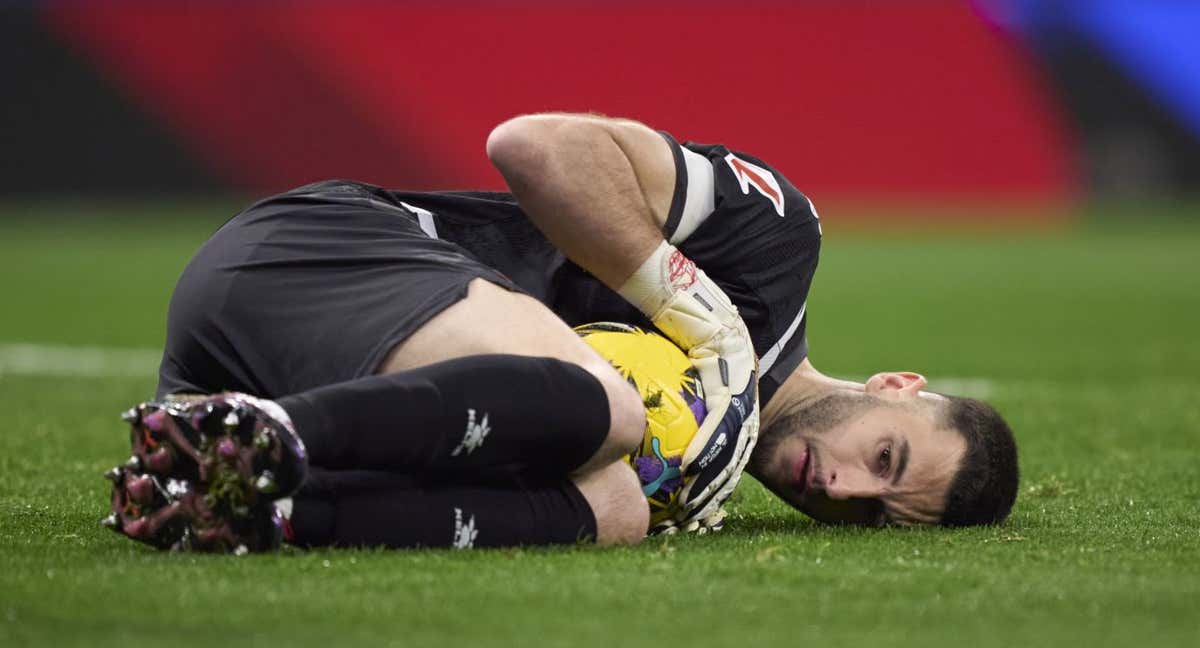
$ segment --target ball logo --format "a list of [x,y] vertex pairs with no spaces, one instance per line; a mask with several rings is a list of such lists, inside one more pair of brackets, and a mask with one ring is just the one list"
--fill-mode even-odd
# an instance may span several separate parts
[[742,193],[748,195],[751,185],[764,196],[769,199],[780,218],[784,216],[784,197],[779,183],[770,171],[741,159],[731,153],[724,158],[738,180]]
[[668,260],[668,278],[672,286],[678,289],[683,290],[692,286],[696,281],[696,274],[697,270],[693,261],[682,254],[679,250],[675,250],[670,256]]

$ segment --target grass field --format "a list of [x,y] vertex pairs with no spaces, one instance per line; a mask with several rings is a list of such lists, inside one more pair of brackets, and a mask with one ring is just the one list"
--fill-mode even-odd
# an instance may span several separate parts
[[[652,539],[635,548],[453,552],[295,551],[239,558],[155,553],[98,527],[109,493],[99,474],[127,454],[126,434],[116,414],[153,391],[153,374],[70,375],[69,366],[0,365],[0,645],[207,645],[588,646],[733,645],[1060,646],[1200,646],[1200,306],[1200,220],[1130,212],[1062,231],[882,235],[848,231],[827,213],[823,260],[809,305],[813,362],[828,373],[861,377],[880,369],[913,369],[987,395],[1012,422],[1021,447],[1023,482],[1014,515],[1004,527],[965,530],[859,530],[818,527],[780,505],[752,480],[736,494],[727,531],[715,537]],[[103,209],[75,206],[11,208],[0,227],[0,351],[16,343],[132,349],[158,348],[169,291],[188,256],[229,211],[228,205],[166,205]]]

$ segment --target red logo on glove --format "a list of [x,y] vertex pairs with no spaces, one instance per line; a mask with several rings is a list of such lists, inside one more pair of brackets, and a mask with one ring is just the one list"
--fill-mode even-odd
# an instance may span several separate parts
[[697,270],[694,262],[682,254],[679,250],[674,250],[669,258],[668,263],[669,280],[672,286],[680,290],[684,290],[692,286],[696,281],[696,274]]

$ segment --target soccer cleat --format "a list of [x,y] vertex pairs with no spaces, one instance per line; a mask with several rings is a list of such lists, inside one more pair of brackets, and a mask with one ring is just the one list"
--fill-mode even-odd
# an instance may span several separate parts
[[285,411],[274,403],[237,393],[226,393],[186,402],[148,402],[126,411],[121,417],[131,425],[131,458],[104,474],[113,484],[110,514],[101,524],[131,538],[163,549],[241,553],[276,549],[281,542],[283,522],[273,502],[298,490],[307,472],[306,452]]

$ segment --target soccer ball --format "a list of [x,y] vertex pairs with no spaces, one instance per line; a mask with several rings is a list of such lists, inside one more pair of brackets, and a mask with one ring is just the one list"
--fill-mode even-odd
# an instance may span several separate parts
[[683,483],[681,466],[683,455],[706,415],[703,392],[697,373],[686,355],[665,337],[627,324],[608,322],[581,325],[575,329],[585,342],[606,359],[641,395],[647,414],[647,425],[641,446],[625,459],[638,474],[651,509],[651,527],[671,518],[676,511],[676,502]]

